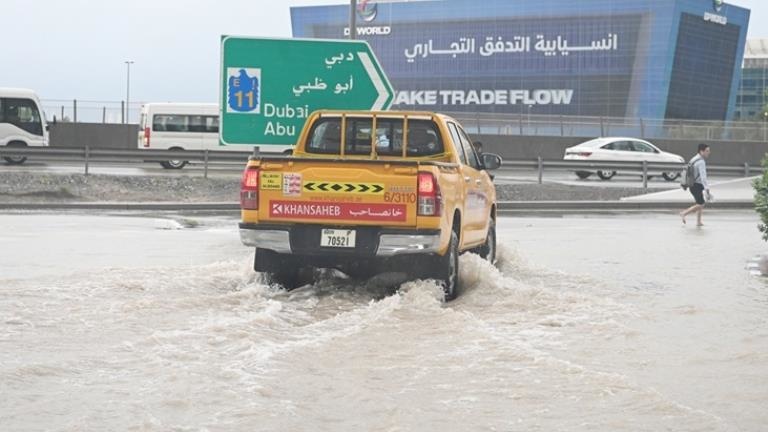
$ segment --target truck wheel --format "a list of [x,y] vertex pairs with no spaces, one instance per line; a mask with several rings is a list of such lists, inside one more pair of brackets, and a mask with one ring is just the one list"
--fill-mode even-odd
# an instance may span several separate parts
[[310,267],[302,267],[298,268],[283,268],[273,272],[266,272],[269,283],[280,285],[287,290],[292,290],[307,284],[314,282],[314,269]]
[[[27,156],[4,156],[3,158],[8,164],[13,165],[21,165],[27,160]],[[27,146],[26,143],[20,142],[12,142],[7,145],[7,147],[23,148]]]
[[372,263],[366,262],[356,262],[342,267],[339,269],[353,279],[364,280],[374,276],[378,273],[377,269]]
[[450,243],[446,255],[438,257],[437,279],[443,288],[445,301],[450,301],[456,298],[459,292],[459,253],[458,246],[459,242],[457,233],[454,230],[451,234]]
[[314,281],[314,268],[301,265],[293,256],[281,255],[270,250],[260,249],[257,248],[254,260],[254,270],[265,274],[268,283],[280,285],[287,290],[291,290],[312,282]]
[[495,222],[493,219],[490,219],[489,224],[488,231],[485,244],[479,248],[477,250],[478,255],[490,262],[491,264],[495,264],[496,258],[496,250],[497,248]]

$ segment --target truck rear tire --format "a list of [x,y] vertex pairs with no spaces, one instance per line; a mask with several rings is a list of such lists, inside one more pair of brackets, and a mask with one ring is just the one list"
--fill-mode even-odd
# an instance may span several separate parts
[[269,283],[279,285],[289,291],[314,282],[314,269],[310,267],[302,267],[298,268],[282,269],[275,272],[266,272],[267,279]]
[[477,254],[492,264],[495,264],[496,259],[497,241],[496,237],[495,220],[490,218],[489,224],[488,231],[485,244],[477,249]]
[[278,254],[271,250],[257,249],[254,261],[254,271],[261,272],[266,276],[267,283],[280,285],[287,290],[291,290],[302,286],[314,282],[314,268],[307,266],[303,266],[293,257]]
[[459,279],[459,251],[458,247],[459,243],[458,234],[452,230],[449,247],[445,255],[437,257],[437,265],[435,277],[443,288],[445,301],[450,301],[455,299],[459,293],[460,288]]

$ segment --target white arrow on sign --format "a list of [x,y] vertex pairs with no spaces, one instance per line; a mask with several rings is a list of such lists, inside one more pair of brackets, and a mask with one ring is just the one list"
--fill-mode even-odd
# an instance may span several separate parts
[[378,93],[378,97],[370,109],[373,111],[378,111],[383,109],[386,102],[389,97],[389,94],[386,86],[385,86],[381,76],[376,69],[368,53],[362,52],[358,52],[358,55],[375,88]]

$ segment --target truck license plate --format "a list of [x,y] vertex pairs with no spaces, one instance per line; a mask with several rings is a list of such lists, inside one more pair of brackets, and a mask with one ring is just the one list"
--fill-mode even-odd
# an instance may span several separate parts
[[354,230],[326,229],[322,229],[320,247],[350,248],[355,248],[356,231]]

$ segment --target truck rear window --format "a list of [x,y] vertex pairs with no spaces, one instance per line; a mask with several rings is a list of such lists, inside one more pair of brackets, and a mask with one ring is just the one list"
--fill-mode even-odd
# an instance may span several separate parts
[[[372,118],[346,118],[345,154],[358,155],[364,155],[371,154],[371,144],[375,142],[377,155],[385,156],[402,156],[403,141],[403,119],[389,118],[377,118],[375,140],[371,137],[372,125]],[[444,147],[436,126],[432,120],[409,119],[408,124],[407,156],[427,156],[440,154],[444,152]],[[314,124],[305,147],[308,153],[329,154],[340,154],[341,132],[341,118],[322,118]]]

